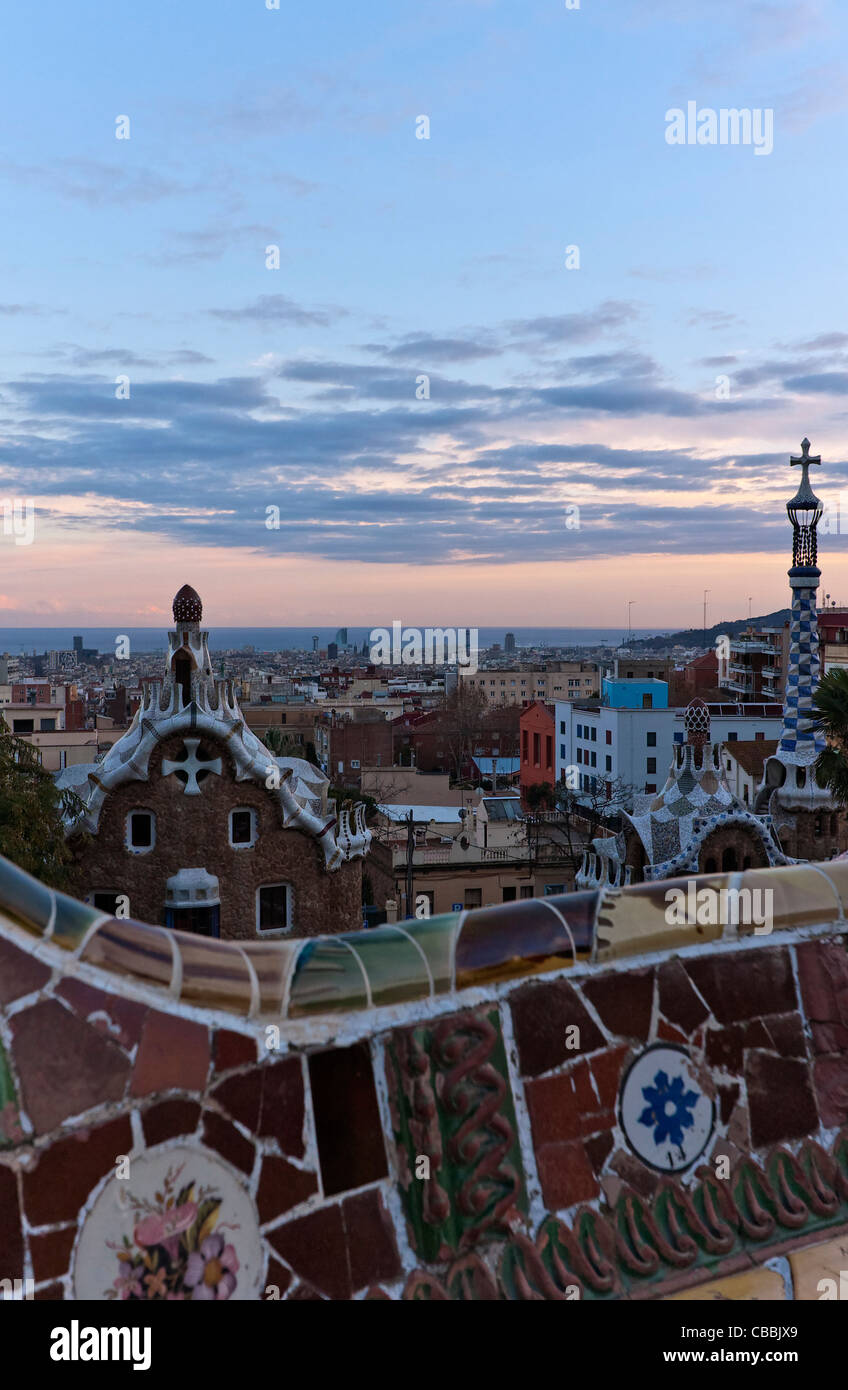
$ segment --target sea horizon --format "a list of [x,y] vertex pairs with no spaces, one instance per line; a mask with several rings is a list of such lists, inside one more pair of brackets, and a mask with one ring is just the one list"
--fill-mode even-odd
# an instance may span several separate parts
[[[74,635],[83,637],[83,647],[105,655],[114,651],[118,636],[129,637],[130,653],[146,654],[167,649],[166,634],[173,626],[169,623],[158,626],[129,626],[121,629],[81,625],[74,627],[0,627],[0,651],[10,657],[72,650]],[[252,647],[258,654],[289,650],[311,652],[313,636],[317,636],[319,651],[337,640],[337,627],[241,626],[210,628],[210,651],[234,651]],[[504,642],[506,632],[514,633],[517,647],[622,646],[629,635],[622,628],[578,627],[486,627],[477,628],[480,649]],[[361,647],[378,625],[347,627],[348,645]],[[667,628],[632,628],[631,639],[663,635],[677,629]],[[391,619],[381,626],[391,628]]]

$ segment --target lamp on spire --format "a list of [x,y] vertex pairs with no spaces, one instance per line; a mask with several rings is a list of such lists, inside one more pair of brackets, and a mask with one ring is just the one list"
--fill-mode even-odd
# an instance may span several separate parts
[[810,441],[805,437],[801,444],[802,453],[800,457],[790,456],[791,466],[802,466],[802,476],[797,493],[787,504],[787,512],[793,527],[793,568],[816,568],[817,546],[816,529],[822,513],[822,503],[812,490],[809,480],[809,465],[821,465],[821,457],[809,455]]

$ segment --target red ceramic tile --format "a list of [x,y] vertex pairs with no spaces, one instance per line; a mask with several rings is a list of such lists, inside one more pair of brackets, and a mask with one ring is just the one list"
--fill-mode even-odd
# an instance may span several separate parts
[[544,1202],[548,1210],[552,1212],[573,1206],[577,1203],[589,1201],[598,1195],[600,1189],[583,1144],[579,1142],[546,1144],[536,1151],[536,1155]]
[[14,1017],[11,1023],[14,1057],[21,1084],[21,1100],[38,1133],[48,1133],[67,1118],[109,1101],[117,1101],[124,1096],[130,1071],[129,1060],[120,1048],[56,1000],[44,1000]]
[[797,1009],[797,1000],[788,951],[784,947],[752,951],[744,969],[740,971],[738,957],[731,954],[700,957],[686,961],[687,972],[718,1022],[729,1023],[758,1018],[766,1014],[791,1012]]
[[289,1295],[288,1301],[326,1301],[325,1296],[316,1291],[311,1285],[304,1283],[299,1283],[292,1294]]
[[319,1189],[316,1174],[298,1168],[284,1159],[271,1155],[263,1157],[257,1200],[260,1222],[264,1224],[273,1221],[305,1200]]
[[593,1171],[597,1175],[601,1173],[605,1163],[612,1149],[614,1140],[612,1135],[609,1131],[593,1135],[584,1140],[584,1147]]
[[268,1233],[268,1241],[300,1278],[322,1294],[334,1300],[349,1300],[352,1293],[344,1227],[340,1207],[333,1205],[281,1225]]
[[655,1171],[650,1169],[631,1153],[624,1151],[620,1151],[615,1154],[610,1166],[613,1172],[623,1179],[626,1184],[642,1197],[649,1198],[655,1194],[660,1181],[660,1175]]
[[293,1278],[292,1273],[277,1260],[272,1257],[269,1261],[266,1277],[266,1283],[264,1297],[268,1299],[268,1289],[272,1287],[278,1290],[281,1299],[290,1286]]
[[588,1114],[597,1110],[599,1102],[592,1083],[590,1066],[587,1060],[583,1059],[569,1071],[571,1079],[577,1106],[582,1115]]
[[24,1263],[20,1213],[17,1189],[17,1174],[10,1168],[0,1163],[0,1278],[19,1279],[24,1277],[23,1267]]
[[679,1026],[687,1036],[709,1017],[709,1011],[699,997],[680,961],[675,959],[665,963],[658,969],[659,1003],[660,1013],[671,1023]]
[[347,1198],[342,1206],[351,1274],[351,1282],[354,1291],[381,1281],[390,1282],[400,1277],[402,1270],[394,1228],[379,1191],[373,1189]]
[[43,987],[50,978],[50,969],[28,953],[18,948],[4,938],[0,938],[0,1004],[7,1004]]
[[208,1111],[204,1113],[203,1143],[249,1176],[253,1170],[255,1158],[255,1146],[241,1134],[235,1126],[217,1114]]
[[130,1152],[133,1142],[129,1117],[123,1116],[93,1130],[80,1130],[69,1138],[60,1140],[41,1152],[36,1166],[23,1173],[23,1198],[28,1221],[33,1226],[50,1225],[77,1220],[79,1211],[95,1184],[107,1173],[114,1170],[117,1158]]
[[682,1030],[672,1026],[660,1017],[657,1027],[657,1039],[681,1045],[688,1045],[689,1040],[686,1034]]
[[593,1057],[590,1064],[600,1098],[600,1109],[605,1110],[613,1110],[616,1106],[623,1071],[630,1052],[629,1048],[623,1046],[608,1050]]
[[844,1126],[848,1120],[848,1056],[844,1055],[817,1058],[814,1064],[814,1074],[815,1086],[822,1123],[828,1127]]
[[228,1078],[215,1086],[210,1094],[227,1112],[232,1118],[240,1122],[253,1133],[258,1133],[262,1104],[263,1069],[258,1067],[245,1074]]
[[140,1038],[145,1017],[148,1011],[146,1006],[113,994],[106,993],[74,978],[65,978],[58,986],[57,993],[68,1001],[76,1012],[86,1021],[92,1015],[106,1015],[102,1019],[95,1016],[95,1025],[126,1047],[131,1048],[137,1045]]
[[145,1142],[149,1148],[175,1137],[194,1134],[197,1128],[201,1111],[200,1103],[179,1099],[171,1099],[155,1104],[143,1112],[142,1121]]
[[202,1091],[205,1087],[209,1069],[210,1053],[208,1030],[202,1025],[175,1015],[152,1011],[145,1021],[131,1083],[131,1094],[136,1096],[174,1089]]
[[763,1052],[753,1051],[746,1054],[745,1073],[750,1114],[752,1144],[757,1148],[813,1133],[819,1127],[819,1119],[806,1062],[781,1058]]
[[303,1135],[304,1119],[304,1095],[301,1063],[299,1057],[292,1057],[262,1068],[262,1109],[259,1133],[262,1137],[276,1138],[283,1153],[296,1157],[303,1157],[305,1150]]
[[222,1029],[215,1036],[214,1049],[216,1074],[247,1065],[255,1065],[257,1060],[256,1043],[254,1039],[230,1030]]
[[35,1282],[41,1282],[62,1277],[68,1272],[71,1253],[77,1231],[77,1225],[70,1225],[60,1229],[41,1234],[32,1234],[29,1239]]
[[535,1148],[578,1138],[581,1131],[581,1116],[576,1100],[570,1076],[566,1073],[553,1077],[526,1082],[526,1094]]
[[612,1035],[646,1041],[649,1035],[652,1015],[654,987],[654,970],[629,970],[585,979],[582,983],[584,997],[594,1006],[604,1025]]
[[568,1047],[568,1029],[575,1025],[579,1028],[580,1052],[588,1053],[604,1045],[605,1040],[572,986],[563,980],[548,985],[532,984],[520,988],[510,995],[509,1004],[512,1014],[522,1076],[537,1076],[562,1064],[574,1060],[575,1052]]
[[780,1056],[802,1058],[806,1056],[806,1045],[803,1027],[798,1013],[768,1017],[763,1020],[765,1031],[775,1050]]
[[349,1047],[332,1049],[311,1055],[309,1059],[309,1076],[323,1190],[326,1195],[348,1192],[386,1176],[387,1166],[385,1137],[380,1117],[368,1044],[363,1042]]
[[736,1084],[724,1086],[717,1086],[717,1092],[719,1103],[719,1111],[721,1122],[727,1124],[732,1115],[740,1096],[740,1086]]

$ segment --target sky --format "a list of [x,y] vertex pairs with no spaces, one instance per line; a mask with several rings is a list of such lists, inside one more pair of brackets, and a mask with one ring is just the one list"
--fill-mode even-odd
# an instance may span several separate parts
[[[664,627],[701,626],[705,588],[710,622],[787,605],[791,534],[784,508],[799,479],[788,460],[806,433],[823,462],[811,478],[832,519],[819,544],[823,591],[848,602],[846,225],[848,120],[848,10],[836,0],[738,5],[738,0],[578,0],[370,0],[364,5],[261,0],[42,1],[8,10],[0,56],[0,450],[0,621],[7,626],[160,624],[184,581],[201,592],[209,625],[411,624],[613,626]],[[770,142],[709,143],[709,113],[731,108],[758,112]],[[671,115],[692,103],[703,141],[670,144]],[[15,501],[33,525],[15,535]]]

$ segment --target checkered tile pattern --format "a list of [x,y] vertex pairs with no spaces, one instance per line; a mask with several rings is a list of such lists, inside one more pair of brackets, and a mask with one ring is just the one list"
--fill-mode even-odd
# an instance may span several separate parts
[[783,725],[779,746],[780,752],[788,755],[791,762],[812,762],[826,746],[823,736],[812,728],[814,718],[813,693],[819,681],[820,669],[816,607],[816,586],[794,588],[791,615],[789,660],[784,701]]

